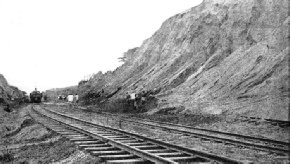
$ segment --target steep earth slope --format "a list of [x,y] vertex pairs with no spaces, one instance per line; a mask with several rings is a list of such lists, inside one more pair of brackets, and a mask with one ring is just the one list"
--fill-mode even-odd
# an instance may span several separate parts
[[17,98],[21,98],[25,96],[24,95],[23,92],[16,87],[12,86],[10,86],[5,78],[1,73],[0,75],[0,104],[6,102],[17,99]]
[[80,84],[78,88],[83,98],[89,93],[99,93],[104,90],[106,95],[115,94],[110,96],[110,100],[125,98],[127,92],[140,92],[144,90],[162,89],[156,96],[158,103],[157,107],[150,112],[157,112],[163,109],[171,109],[173,113],[186,113],[190,114],[199,113],[244,115],[285,120],[289,120],[289,71],[288,63],[289,51],[289,26],[290,22],[288,0],[204,0],[201,4],[168,19],[163,23],[159,30],[154,33],[152,37],[144,41],[141,46],[130,50],[123,55],[124,64],[112,72],[98,73],[88,82]]

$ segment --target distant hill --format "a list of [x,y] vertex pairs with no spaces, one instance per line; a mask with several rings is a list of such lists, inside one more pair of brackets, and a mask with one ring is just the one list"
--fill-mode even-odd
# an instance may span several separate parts
[[158,31],[154,33],[152,37],[145,40],[141,46],[127,51],[121,59],[125,63],[115,70],[104,73],[100,72],[87,82],[81,83],[78,88],[83,98],[92,93],[99,93],[104,90],[104,95],[114,94],[107,100],[115,100],[125,98],[127,92],[133,92],[138,93],[145,90],[161,89],[156,96],[158,106],[149,111],[154,113],[163,110],[170,109],[172,113],[186,113],[190,114],[201,113],[236,115],[243,115],[285,120],[289,120],[289,69],[288,65],[289,49],[289,0],[204,0],[201,4],[188,10],[171,17],[164,22]]

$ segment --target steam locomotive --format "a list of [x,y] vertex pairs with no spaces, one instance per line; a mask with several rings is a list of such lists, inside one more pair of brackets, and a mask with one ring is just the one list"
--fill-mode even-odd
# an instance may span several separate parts
[[30,95],[30,102],[33,103],[40,103],[42,99],[43,96],[41,92],[36,90],[35,88],[35,91],[31,92]]

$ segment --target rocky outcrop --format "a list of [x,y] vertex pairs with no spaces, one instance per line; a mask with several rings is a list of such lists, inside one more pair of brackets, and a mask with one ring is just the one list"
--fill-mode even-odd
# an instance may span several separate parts
[[5,78],[1,73],[0,76],[0,104],[3,103],[15,100],[19,98],[23,98],[24,96],[24,95],[23,91],[19,90],[18,88],[14,86],[10,86]]
[[289,15],[288,0],[204,0],[201,4],[166,20],[162,25],[159,30],[154,33],[152,37],[144,41],[140,47],[129,50],[122,59],[125,63],[112,72],[99,73],[87,83],[79,86],[80,91],[84,93],[93,92],[98,92],[102,89],[109,93],[121,87],[120,91],[114,95],[110,99],[124,98],[127,92],[139,92],[143,90],[152,90],[156,88],[162,89],[157,96],[159,106],[151,111],[158,111],[162,109],[177,109],[170,112],[177,113],[200,113],[244,115],[284,120],[289,120],[289,110],[288,106],[289,98],[289,78],[288,67],[289,47],[288,43],[289,35],[288,27],[290,19]]

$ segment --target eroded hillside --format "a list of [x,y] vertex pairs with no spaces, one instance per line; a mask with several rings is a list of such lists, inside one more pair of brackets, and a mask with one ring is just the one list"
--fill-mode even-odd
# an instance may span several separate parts
[[7,103],[14,100],[21,98],[23,98],[24,97],[24,93],[16,87],[9,85],[7,81],[3,75],[1,73],[0,75],[0,104],[3,103]]
[[99,73],[87,82],[81,84],[78,89],[81,93],[81,99],[90,94],[104,95],[110,101],[125,98],[127,93],[154,90],[160,90],[156,96],[157,100],[157,107],[150,110],[150,112],[156,112],[165,109],[171,109],[171,113],[203,113],[218,114],[223,113],[244,115],[283,120],[289,120],[289,111],[288,107],[289,97],[289,77],[288,73],[289,41],[289,15],[288,0],[205,0],[200,5],[167,19],[157,31],[139,47],[127,51],[122,59],[126,62],[113,72]]

